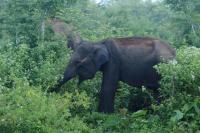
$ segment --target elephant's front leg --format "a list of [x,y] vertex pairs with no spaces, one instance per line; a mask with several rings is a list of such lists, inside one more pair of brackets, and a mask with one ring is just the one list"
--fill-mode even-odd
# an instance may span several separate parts
[[117,87],[118,79],[119,75],[118,74],[118,70],[117,70],[114,68],[110,68],[106,69],[103,73],[103,77],[101,89],[100,94],[99,108],[98,109],[99,112],[110,113],[114,112],[114,102],[115,94]]

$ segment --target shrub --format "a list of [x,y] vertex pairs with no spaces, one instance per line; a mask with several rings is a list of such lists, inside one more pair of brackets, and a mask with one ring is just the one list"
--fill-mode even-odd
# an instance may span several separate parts
[[41,89],[29,85],[29,83],[23,79],[15,79],[15,88],[6,92],[0,94],[0,128],[1,132],[9,133],[10,132],[67,132],[65,131],[72,132],[87,132],[92,131],[82,119],[77,115],[75,115],[74,110],[78,110],[82,112],[87,112],[89,107],[89,99],[85,93],[80,93],[76,92],[75,94],[66,92],[62,96],[58,94],[54,94],[48,95],[40,90]]
[[176,60],[171,61],[166,64],[160,64],[156,67],[158,71],[162,75],[161,86],[161,92],[164,97],[165,95],[165,100],[158,106],[153,105],[154,113],[158,115],[171,129],[171,131],[176,132],[195,132],[199,130],[200,116],[199,118],[200,112],[200,57],[200,49],[195,47],[183,47],[177,50],[177,55]]
[[177,55],[175,60],[171,61],[167,64],[159,64],[157,67],[158,72],[162,75],[161,86],[162,84],[161,91],[162,91],[164,95],[175,95],[175,93],[180,92],[186,92],[190,94],[197,95],[199,95],[200,93],[200,49],[195,47],[183,47],[177,50]]

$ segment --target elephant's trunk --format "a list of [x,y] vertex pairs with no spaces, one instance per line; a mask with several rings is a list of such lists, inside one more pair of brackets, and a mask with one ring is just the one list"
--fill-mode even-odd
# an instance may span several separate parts
[[50,92],[59,92],[60,91],[60,87],[68,81],[74,77],[75,77],[76,73],[75,68],[70,66],[70,64],[65,71],[64,73],[64,77],[60,80],[58,82],[55,86],[54,84],[54,87],[51,88],[47,91]]
[[72,65],[68,65],[67,69],[65,70],[63,79],[61,81],[60,79],[58,86],[59,84],[59,88],[61,86],[68,81],[74,77],[75,77],[76,73],[76,68]]

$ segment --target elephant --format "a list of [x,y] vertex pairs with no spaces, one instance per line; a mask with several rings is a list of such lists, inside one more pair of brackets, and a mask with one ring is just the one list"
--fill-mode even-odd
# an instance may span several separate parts
[[63,78],[59,80],[57,84],[48,90],[51,92],[58,92],[60,87],[75,76],[78,76],[79,84],[83,81],[88,79],[92,79],[95,75],[97,71],[102,72],[102,81],[101,88],[99,96],[99,100],[98,111],[105,113],[114,113],[114,103],[115,93],[117,89],[118,81],[121,81],[128,84],[132,86],[141,88],[143,86],[151,90],[157,94],[158,89],[160,86],[159,82],[161,78],[160,73],[159,75],[153,66],[159,63],[168,61],[174,59],[176,54],[175,49],[170,46],[170,44],[162,40],[150,37],[143,37],[135,36],[127,37],[109,38],[96,42],[85,41],[78,37],[69,36],[68,41],[68,47],[72,48],[74,51],[71,57],[68,65],[65,70]]

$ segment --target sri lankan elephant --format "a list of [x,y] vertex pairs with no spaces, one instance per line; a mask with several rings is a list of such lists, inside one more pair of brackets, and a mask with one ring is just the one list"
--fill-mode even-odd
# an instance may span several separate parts
[[107,39],[97,42],[93,42],[85,41],[77,38],[70,37],[68,40],[68,46],[74,49],[74,52],[64,73],[63,79],[59,80],[55,86],[50,89],[50,91],[59,91],[59,88],[65,83],[77,75],[79,79],[79,83],[83,81],[88,79],[92,79],[97,71],[101,71],[103,75],[100,93],[100,97],[98,109],[99,112],[110,113],[114,112],[114,102],[115,94],[117,87],[118,81],[121,81],[135,87],[140,87],[144,86],[149,89],[155,90],[156,91],[159,87],[159,81],[161,77],[156,71],[153,66],[161,62],[170,60],[175,57],[175,50],[167,43],[163,41],[156,39],[148,37],[135,37],[115,38],[111,38]]

